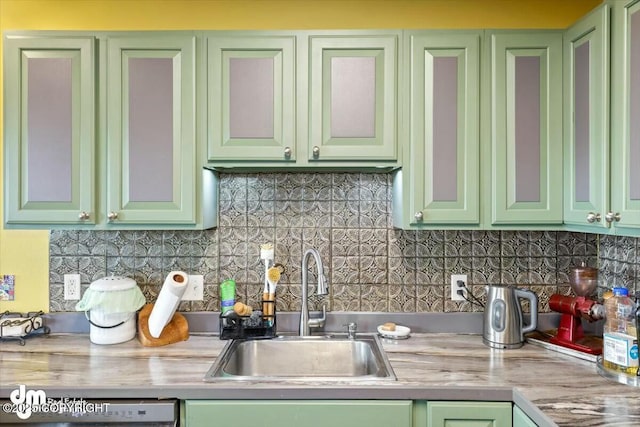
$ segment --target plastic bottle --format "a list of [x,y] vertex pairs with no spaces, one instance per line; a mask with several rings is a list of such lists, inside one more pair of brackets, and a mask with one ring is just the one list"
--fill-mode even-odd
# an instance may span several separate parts
[[236,291],[236,282],[232,279],[227,279],[220,284],[221,313],[224,313],[228,311],[232,310],[235,303]]
[[621,372],[635,375],[638,369],[638,342],[636,334],[635,315],[635,304],[628,295],[627,288],[617,287],[613,289],[613,296],[605,300],[606,320],[604,327],[603,340],[603,365],[607,368]]

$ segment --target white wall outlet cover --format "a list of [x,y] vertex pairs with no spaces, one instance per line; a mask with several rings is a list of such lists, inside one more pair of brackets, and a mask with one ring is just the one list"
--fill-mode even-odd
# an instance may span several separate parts
[[81,286],[80,274],[64,274],[64,300],[80,300]]
[[187,287],[184,294],[180,300],[187,301],[203,301],[203,290],[204,286],[203,275],[189,275]]
[[[467,286],[469,286],[466,274],[451,274],[451,286],[450,284],[451,291],[451,301],[466,301],[465,297],[468,297],[468,291]],[[458,281],[462,281],[464,283],[465,287],[458,286]],[[457,291],[461,289],[463,291],[463,295],[459,295]]]

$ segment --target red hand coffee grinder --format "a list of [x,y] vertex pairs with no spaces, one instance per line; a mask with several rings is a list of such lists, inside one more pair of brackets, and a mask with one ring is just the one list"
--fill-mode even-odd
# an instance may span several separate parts
[[556,335],[550,339],[551,343],[593,355],[598,355],[602,353],[602,339],[598,337],[585,335],[582,324],[582,318],[591,322],[605,318],[604,306],[600,303],[588,298],[593,295],[597,287],[598,269],[587,267],[583,263],[581,267],[571,268],[570,279],[571,288],[577,296],[573,297],[557,294],[550,296],[549,307],[554,311],[562,313],[558,330]]

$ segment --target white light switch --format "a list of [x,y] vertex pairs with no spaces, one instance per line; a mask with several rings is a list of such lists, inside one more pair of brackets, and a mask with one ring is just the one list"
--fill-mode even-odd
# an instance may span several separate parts
[[183,301],[203,301],[203,275],[189,275],[189,279],[188,281],[187,288],[182,298]]

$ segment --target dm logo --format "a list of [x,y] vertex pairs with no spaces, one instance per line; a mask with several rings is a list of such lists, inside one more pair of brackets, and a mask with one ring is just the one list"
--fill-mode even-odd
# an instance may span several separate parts
[[16,414],[19,418],[24,420],[29,418],[32,414],[32,408],[36,408],[46,404],[47,399],[46,394],[43,390],[26,390],[26,385],[19,385],[18,389],[15,390],[10,393],[10,399],[16,408]]

